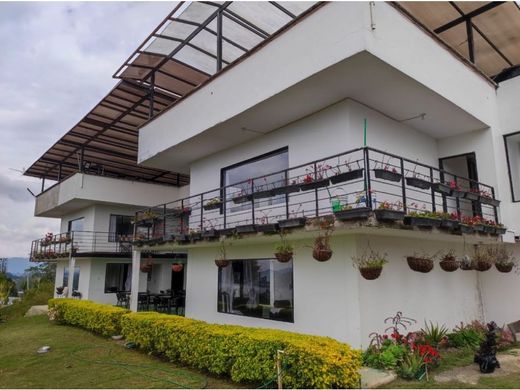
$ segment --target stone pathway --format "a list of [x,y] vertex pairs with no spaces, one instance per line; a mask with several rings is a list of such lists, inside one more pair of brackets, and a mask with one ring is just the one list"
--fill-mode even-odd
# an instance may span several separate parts
[[520,349],[513,349],[508,351],[497,354],[497,358],[500,362],[501,368],[495,370],[495,372],[491,374],[481,374],[477,364],[473,364],[469,366],[455,368],[435,375],[434,380],[439,383],[459,382],[471,385],[476,385],[481,377],[498,377],[520,372]]
[[48,313],[48,305],[35,305],[37,306],[33,306],[26,312],[25,317],[27,317],[39,315],[44,315]]
[[386,385],[394,381],[397,377],[395,373],[390,371],[385,371],[367,367],[363,367],[360,369],[361,379],[361,388],[366,389],[371,389],[381,387]]

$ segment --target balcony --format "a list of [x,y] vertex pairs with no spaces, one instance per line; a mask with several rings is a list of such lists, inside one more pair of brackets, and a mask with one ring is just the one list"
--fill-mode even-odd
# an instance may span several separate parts
[[116,236],[115,234],[106,232],[76,231],[57,234],[48,233],[44,238],[32,241],[30,256],[30,261],[51,261],[61,259],[68,259],[72,253],[76,257],[131,257],[131,237],[123,236]]
[[438,231],[451,235],[495,239],[506,230],[498,221],[498,201],[493,187],[402,157],[371,148],[363,147],[303,165],[213,190],[136,212],[134,244],[150,246],[166,243],[184,245],[203,240],[212,240],[220,236],[269,234],[284,229],[304,228],[315,217],[334,216],[339,226],[355,228],[375,226],[403,230]]

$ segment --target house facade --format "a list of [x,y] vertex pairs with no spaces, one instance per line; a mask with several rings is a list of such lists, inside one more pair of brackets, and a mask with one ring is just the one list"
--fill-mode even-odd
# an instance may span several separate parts
[[[36,215],[62,217],[62,231],[77,235],[71,221],[84,214],[83,230],[107,231],[107,243],[112,237],[125,254],[88,253],[81,259],[81,244],[59,263],[56,285],[63,281],[63,268],[80,265],[79,290],[84,298],[113,303],[107,280],[113,281],[115,291],[130,291],[130,309],[140,310],[140,292],[173,290],[172,264],[182,263],[182,289],[185,296],[185,315],[210,322],[275,328],[333,337],[357,347],[366,346],[370,332],[385,330],[384,319],[400,311],[422,323],[430,320],[450,326],[477,319],[505,324],[519,319],[520,310],[508,299],[519,291],[518,274],[471,270],[443,271],[437,262],[430,272],[413,272],[408,265],[407,257],[444,256],[450,251],[459,259],[469,259],[483,248],[502,247],[519,257],[520,213],[516,200],[520,198],[519,173],[520,119],[518,101],[520,82],[513,69],[492,80],[497,65],[471,46],[468,59],[451,48],[421,17],[420,5],[361,2],[283,5],[236,3],[214,5],[197,3],[183,4],[172,15],[160,36],[155,33],[115,75],[125,82],[148,82],[153,89],[176,91],[169,102],[154,107],[155,92],[146,94],[150,117],[139,111],[139,134],[135,137],[136,179],[99,177],[80,171],[37,196]],[[354,266],[356,258],[376,251],[389,260],[378,279],[366,280]],[[330,239],[331,259],[317,262],[313,249],[316,238],[325,234]],[[127,242],[117,230],[117,215],[132,216],[132,239]],[[294,246],[292,261],[279,262],[273,252],[282,239]],[[434,225],[419,227],[413,217],[438,213]],[[186,49],[200,47],[209,33],[216,44],[194,54]],[[382,209],[399,213],[398,221],[382,220]],[[183,90],[179,80],[192,85],[196,76],[201,76],[195,87]],[[497,8],[472,12],[475,18],[488,12],[504,12]],[[72,195],[68,200],[61,190],[70,182]],[[165,82],[164,74],[175,74],[175,81]],[[156,177],[172,177],[168,182],[158,183]],[[168,33],[176,44],[165,46]],[[180,176],[189,177],[189,184],[181,185]],[[116,116],[111,128],[122,127]],[[163,172],[149,175],[147,169]],[[242,56],[233,52],[244,48]]]

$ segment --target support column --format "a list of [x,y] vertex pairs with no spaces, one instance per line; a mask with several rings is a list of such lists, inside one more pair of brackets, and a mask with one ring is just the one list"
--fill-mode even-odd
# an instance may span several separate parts
[[137,313],[138,305],[139,281],[140,277],[140,269],[141,255],[141,251],[137,250],[133,250],[132,255],[132,280],[131,284],[130,305],[130,310]]
[[75,262],[75,258],[72,253],[72,250],[71,253],[69,257],[68,270],[68,285],[67,283],[68,291],[68,296],[66,297],[72,297],[73,287],[74,276]]

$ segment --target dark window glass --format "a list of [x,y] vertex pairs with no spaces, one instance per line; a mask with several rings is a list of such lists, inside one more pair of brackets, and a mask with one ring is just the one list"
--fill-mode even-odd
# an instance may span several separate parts
[[109,241],[111,242],[118,241],[121,236],[131,236],[133,233],[132,216],[116,215],[110,215],[109,234]]
[[[73,284],[73,290],[78,290],[79,286],[80,268],[81,267],[75,267],[74,269]],[[67,287],[68,286],[69,272],[69,268],[65,266],[64,270],[63,279],[63,287]]]
[[105,293],[114,293],[120,291],[130,291],[131,287],[131,277],[132,279],[131,270],[131,264],[119,263],[106,263],[105,286]]
[[505,143],[507,156],[509,174],[512,196],[512,200],[516,202],[520,201],[520,133],[515,133],[504,136]]
[[[226,199],[228,199],[227,210],[232,212],[246,210],[252,206],[250,202],[239,203],[231,201],[234,197],[251,194],[253,190],[258,191],[268,190],[285,185],[286,181],[285,172],[272,174],[287,169],[288,169],[288,148],[277,151],[222,169],[222,186],[231,186],[226,188]],[[265,206],[283,202],[285,198],[282,194],[277,196],[255,200],[255,207],[260,206]],[[259,178],[252,181],[253,178]]]
[[83,231],[84,229],[84,218],[82,217],[77,219],[76,219],[68,222],[68,232],[75,231]]
[[293,311],[293,268],[292,261],[285,263],[281,263],[276,260],[268,259],[258,260],[232,260],[227,267],[219,268],[218,275],[218,312],[227,313],[268,319],[289,322],[294,322]]

